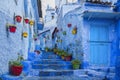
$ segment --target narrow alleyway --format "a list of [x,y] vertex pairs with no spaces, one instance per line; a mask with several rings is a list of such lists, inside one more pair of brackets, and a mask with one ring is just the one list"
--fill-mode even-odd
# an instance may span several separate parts
[[0,0],[0,26],[1,24],[0,31],[0,80],[120,80],[120,0]]

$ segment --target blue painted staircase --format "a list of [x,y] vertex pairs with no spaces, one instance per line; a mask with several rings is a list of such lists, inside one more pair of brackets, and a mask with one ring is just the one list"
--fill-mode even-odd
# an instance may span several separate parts
[[73,73],[72,66],[70,61],[64,61],[58,56],[52,52],[47,52],[43,51],[41,55],[40,53],[41,56],[36,58],[36,59],[32,61],[31,66],[32,64],[31,68],[31,72],[30,70],[29,75],[34,76],[40,76],[38,77],[43,76],[41,77],[46,76],[60,76],[65,75],[63,76],[69,75],[73,75]]

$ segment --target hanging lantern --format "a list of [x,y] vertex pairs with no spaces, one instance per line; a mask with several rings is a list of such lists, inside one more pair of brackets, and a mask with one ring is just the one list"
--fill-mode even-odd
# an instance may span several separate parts
[[32,27],[34,25],[34,21],[32,20],[30,20],[29,23]]
[[67,26],[70,27],[73,25],[69,23]]
[[8,27],[10,28],[8,28],[11,33],[15,33],[16,31],[16,26],[14,25],[9,25]]
[[77,27],[76,27],[72,30],[72,33],[74,36],[77,32]]
[[24,38],[27,38],[28,34],[27,32],[23,32],[22,35]]
[[22,21],[22,17],[20,15],[16,15],[18,16],[15,16],[15,20],[19,23]]
[[29,19],[28,18],[24,18],[25,23],[28,24],[29,23]]

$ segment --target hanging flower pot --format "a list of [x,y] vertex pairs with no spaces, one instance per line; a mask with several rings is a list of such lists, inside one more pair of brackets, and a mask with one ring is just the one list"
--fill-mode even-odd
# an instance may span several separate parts
[[77,28],[76,27],[72,30],[72,34],[75,35],[77,32]]
[[70,27],[73,25],[69,23],[67,26]]
[[34,25],[34,21],[32,20],[30,20],[29,23],[32,27]]
[[19,23],[22,21],[22,17],[20,15],[16,15],[18,16],[15,16],[15,20]]
[[66,35],[66,31],[63,31],[63,35]]
[[37,38],[34,38],[34,41],[37,41]]
[[16,26],[14,25],[9,25],[8,27],[10,28],[8,28],[11,33],[15,33],[16,31]]
[[27,32],[23,32],[22,35],[25,39],[28,35],[28,33]]
[[28,18],[24,18],[25,23],[28,24],[29,23],[29,19]]

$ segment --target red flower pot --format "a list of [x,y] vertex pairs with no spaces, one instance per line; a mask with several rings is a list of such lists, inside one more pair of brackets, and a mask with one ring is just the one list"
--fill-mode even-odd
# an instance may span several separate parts
[[65,56],[65,61],[71,61],[72,60],[72,56]]
[[19,23],[22,21],[22,17],[18,15],[19,16],[15,16],[15,20]]
[[29,19],[25,18],[27,19],[24,19],[25,23],[28,24],[29,23]]
[[9,29],[10,32],[15,33],[16,31],[16,26],[10,26]]
[[70,27],[73,25],[71,24],[66,25],[69,27]]
[[11,65],[10,68],[10,74],[15,76],[19,76],[21,74],[23,67],[21,66],[17,66]]

